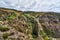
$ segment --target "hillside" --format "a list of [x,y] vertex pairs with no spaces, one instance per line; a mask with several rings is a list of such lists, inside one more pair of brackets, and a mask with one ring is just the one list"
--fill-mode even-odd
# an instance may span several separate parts
[[60,40],[60,14],[59,13],[51,12],[31,12],[33,11],[24,12],[11,9],[1,8],[0,9],[0,40],[56,40],[54,39],[59,40]]

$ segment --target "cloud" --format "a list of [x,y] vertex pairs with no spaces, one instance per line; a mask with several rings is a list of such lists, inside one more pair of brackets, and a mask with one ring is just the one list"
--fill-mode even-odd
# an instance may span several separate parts
[[0,0],[0,7],[10,8],[13,9],[25,11],[51,11],[56,12],[60,12],[60,0]]

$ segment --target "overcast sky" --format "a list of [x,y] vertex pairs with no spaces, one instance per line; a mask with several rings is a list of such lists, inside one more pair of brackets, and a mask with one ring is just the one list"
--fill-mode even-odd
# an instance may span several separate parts
[[9,8],[18,10],[27,11],[45,11],[43,12],[47,11],[60,12],[60,0],[0,0],[0,7]]

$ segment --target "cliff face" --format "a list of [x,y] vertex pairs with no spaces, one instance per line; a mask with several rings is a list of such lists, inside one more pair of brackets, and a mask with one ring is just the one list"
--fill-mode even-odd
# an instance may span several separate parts
[[59,40],[60,40],[59,37],[60,39],[60,14],[59,13],[49,12],[25,12],[13,10],[1,8],[0,11],[0,40],[56,40],[54,39]]

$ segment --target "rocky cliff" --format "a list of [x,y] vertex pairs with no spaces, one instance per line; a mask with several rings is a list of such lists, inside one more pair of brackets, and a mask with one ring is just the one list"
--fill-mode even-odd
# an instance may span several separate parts
[[24,12],[10,9],[0,8],[0,40],[60,40],[60,14],[59,13],[51,12],[33,12],[29,11],[31,12],[27,11],[29,12]]

